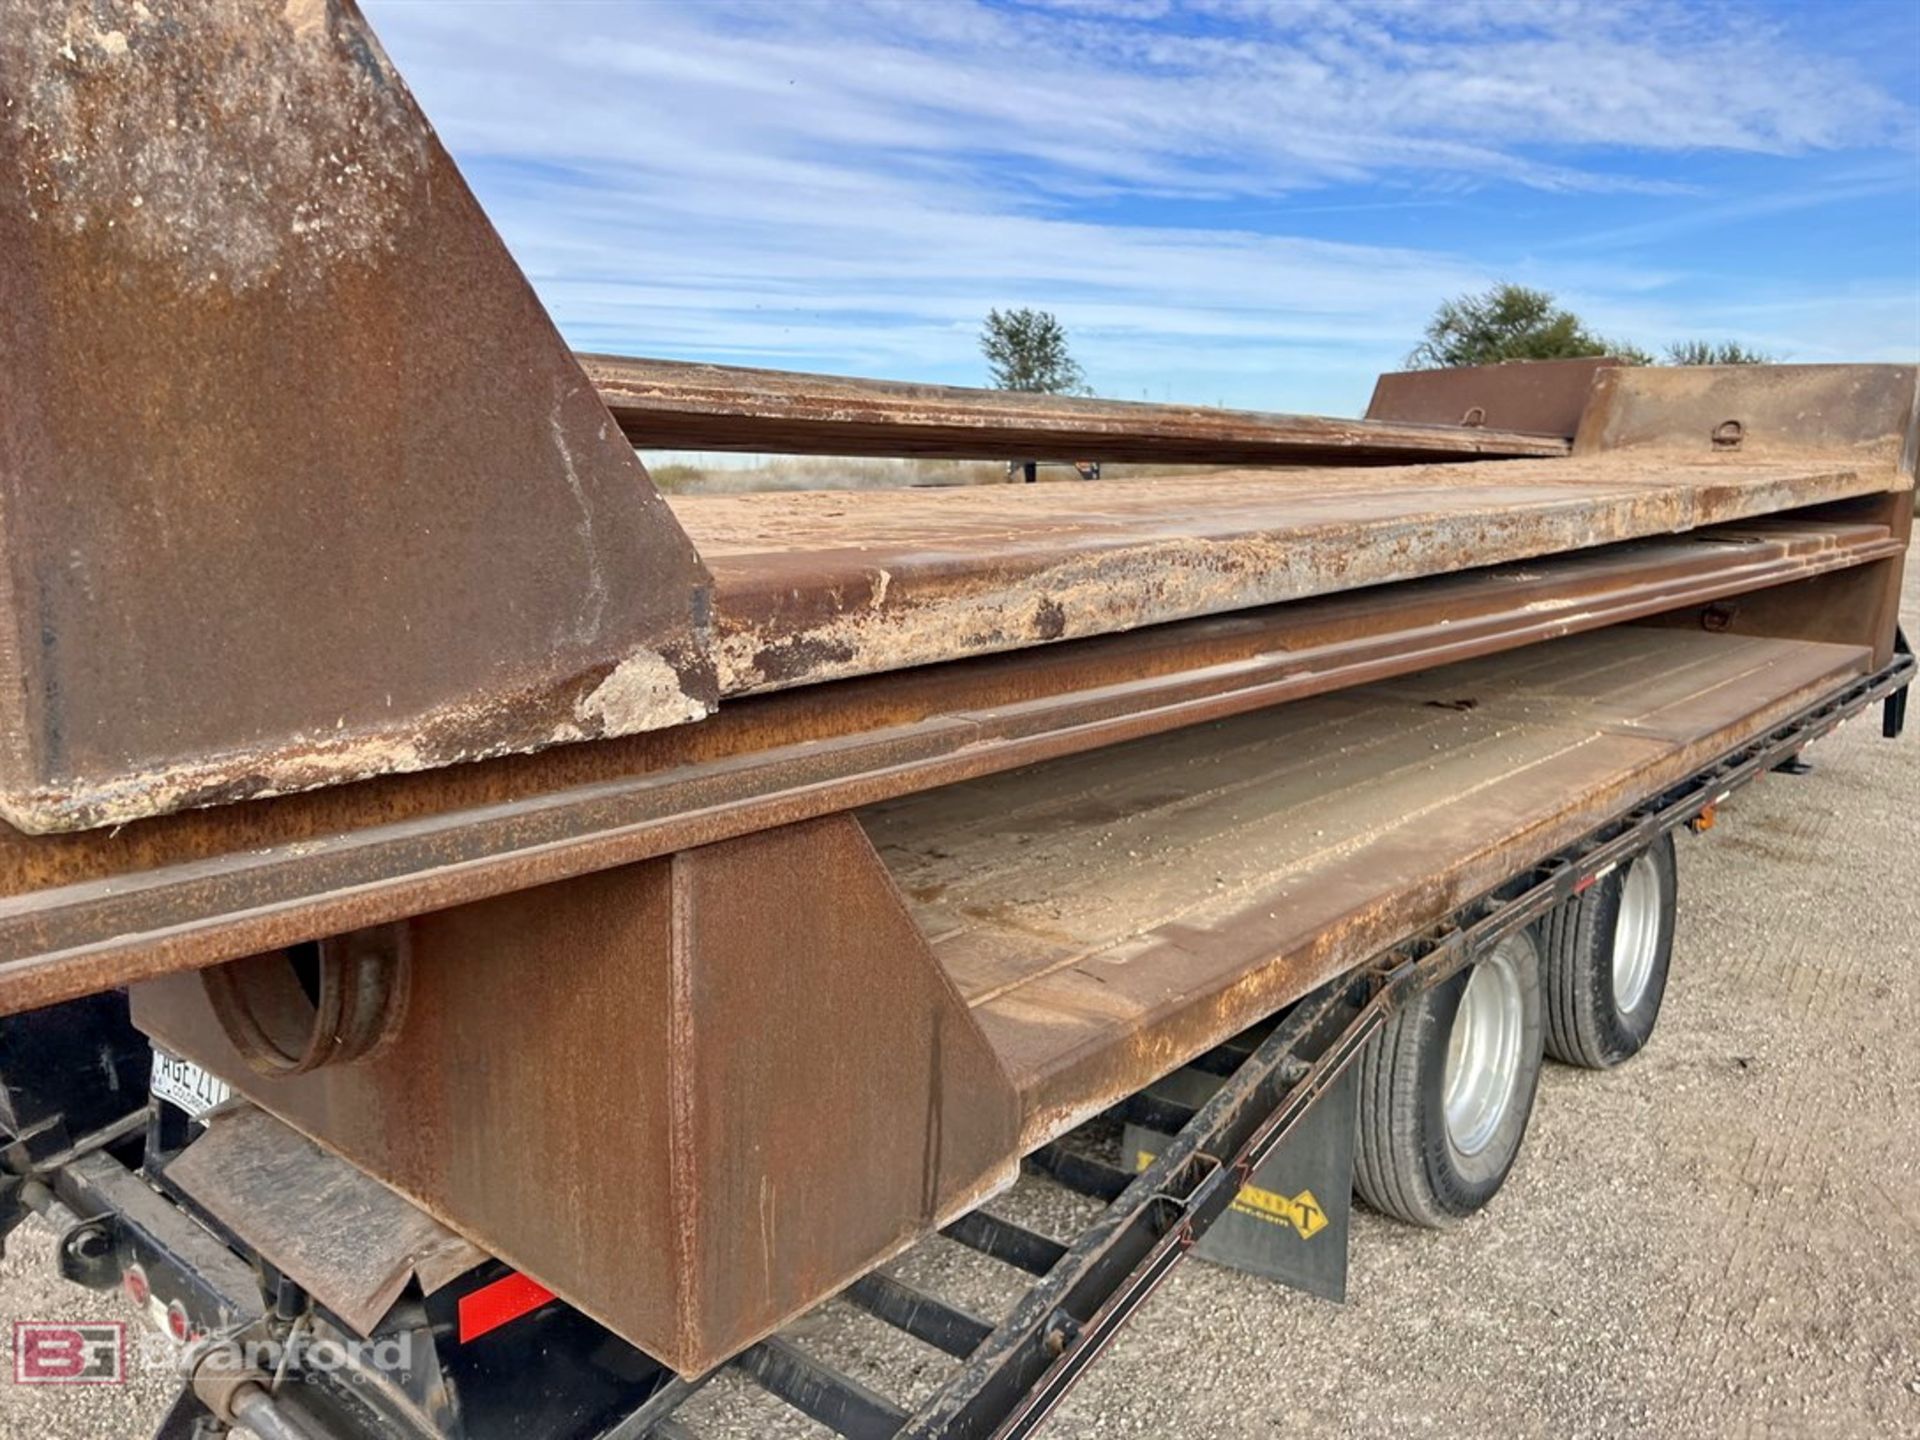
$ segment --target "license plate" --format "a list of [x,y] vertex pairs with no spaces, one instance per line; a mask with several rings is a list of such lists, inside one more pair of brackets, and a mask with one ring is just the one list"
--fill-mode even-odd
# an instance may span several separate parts
[[184,1110],[191,1118],[199,1119],[232,1097],[231,1087],[196,1064],[179,1058],[155,1048],[150,1083],[151,1094]]

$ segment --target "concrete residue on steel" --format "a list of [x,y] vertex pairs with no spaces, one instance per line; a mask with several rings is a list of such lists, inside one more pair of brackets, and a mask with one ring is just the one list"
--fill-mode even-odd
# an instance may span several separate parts
[[[474,745],[468,737],[495,727],[484,702],[463,702],[417,718],[409,735],[338,733],[291,737],[270,760],[253,760],[241,753],[208,756],[83,784],[53,785],[0,797],[0,818],[25,833],[38,834],[124,824],[156,814],[295,793],[371,776],[413,772],[488,759],[533,748],[523,743]],[[556,720],[544,742],[554,744],[629,734],[704,718],[709,708],[683,688],[681,672],[656,652],[642,652],[624,659],[602,676],[583,681],[568,717]]]
[[577,702],[578,733],[556,736],[563,739],[626,735],[666,725],[698,720],[709,712],[706,705],[686,692],[679,672],[658,654],[641,653],[620,662],[610,674]]

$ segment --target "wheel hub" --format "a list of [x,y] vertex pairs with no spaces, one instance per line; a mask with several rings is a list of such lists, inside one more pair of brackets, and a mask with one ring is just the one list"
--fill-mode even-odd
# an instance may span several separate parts
[[1651,859],[1643,853],[1630,863],[1623,877],[1612,945],[1612,982],[1615,1007],[1624,1015],[1634,1010],[1643,998],[1654,971],[1660,935],[1660,890],[1658,873]]
[[1519,1076],[1524,1023],[1524,999],[1516,962],[1507,945],[1502,945],[1473,966],[1455,1015],[1449,1039],[1444,1088],[1445,1121],[1450,1142],[1463,1155],[1476,1155],[1490,1143],[1511,1108]]

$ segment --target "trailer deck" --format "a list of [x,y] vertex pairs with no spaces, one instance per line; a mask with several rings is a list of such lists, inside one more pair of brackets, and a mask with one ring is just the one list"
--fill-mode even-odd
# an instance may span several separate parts
[[[193,975],[173,975],[134,988],[139,1027],[400,1191],[422,1209],[686,1375],[700,1372],[1008,1183],[1014,1159],[1451,913],[1616,814],[1627,812],[1874,668],[1867,647],[1628,625],[1255,713],[817,822],[423,917],[411,926],[410,1002],[389,1045],[363,1060],[294,1073],[260,1071]],[[589,1091],[624,1097],[585,1130],[523,1104],[523,1095]],[[268,956],[241,969],[263,1022],[301,1002]],[[791,1273],[732,1263],[744,1233],[768,1245],[804,1234],[806,1262]],[[524,936],[566,934],[565,972],[546,975],[519,962]],[[858,1043],[870,1050],[859,1072],[804,1060]],[[889,1158],[930,1122],[926,1150],[904,1167]],[[519,1165],[502,1170],[479,1135],[511,1147]],[[466,1067],[441,1063],[448,1036],[458,1037]]]
[[1031,1149],[1138,1088],[1139,1076],[1173,1068],[1387,947],[1584,831],[1591,815],[1629,808],[1871,666],[1863,647],[1623,626],[1362,687],[870,807],[860,815],[932,947],[1012,1077],[1023,1103],[1022,1148]]
[[[949,1292],[953,1269],[931,1239],[902,1261],[865,1278],[827,1306],[848,1306],[958,1362],[943,1369],[915,1348],[910,1395],[880,1393],[848,1371],[844,1345],[826,1359],[807,1325],[748,1349],[721,1372],[667,1384],[634,1409],[617,1433],[661,1440],[699,1440],[711,1419],[739,1414],[703,1394],[707,1381],[729,1372],[838,1435],[866,1440],[913,1436],[920,1440],[1014,1439],[1034,1433],[1168,1272],[1222,1219],[1248,1173],[1286,1142],[1317,1099],[1334,1085],[1391,1012],[1623,862],[1667,830],[1707,825],[1719,803],[1882,697],[1898,696],[1914,672],[1913,656],[1903,653],[1884,670],[1841,687],[1690,773],[1638,807],[1616,813],[1517,874],[1500,895],[1469,895],[1436,925],[1383,953],[1270,1022],[1249,1029],[1194,1062],[1220,1088],[1199,1108],[1154,1107],[1167,1142],[1159,1157],[1135,1175],[1105,1117],[1031,1157],[1026,1172],[1040,1184],[1073,1192],[1076,1229],[1058,1240],[1021,1222],[1031,1203],[988,1206],[944,1230],[942,1239],[976,1250],[1028,1287],[985,1320]],[[1890,735],[1899,721],[1891,709],[1884,720]]]

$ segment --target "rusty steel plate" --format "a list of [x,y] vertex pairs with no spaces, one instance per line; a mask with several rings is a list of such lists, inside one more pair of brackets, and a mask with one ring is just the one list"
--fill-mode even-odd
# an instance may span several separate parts
[[921,938],[857,823],[842,815],[416,917],[408,923],[413,963],[402,1028],[391,1044],[357,1062],[263,1075],[232,1045],[196,976],[173,976],[133,990],[133,1021],[171,1050],[206,1066],[272,1113],[378,1177],[434,1217],[685,1375],[706,1371],[1015,1178],[1018,1100],[974,1021]]
[[1911,486],[1920,439],[1920,366],[1829,364],[1697,367],[1622,367],[1601,372],[1575,439],[1575,453],[1585,455],[1611,451],[1676,457],[1712,455],[1760,460],[1793,460],[1815,455],[1854,458],[1855,463],[1894,470]]
[[1321,697],[1160,740],[1106,748],[1045,767],[912,795],[861,817],[942,963],[981,1023],[1023,1096],[1023,1149],[1038,1145],[1440,918],[1556,849],[1870,670],[1866,646],[1619,625]]
[[1895,482],[1889,466],[1844,459],[1795,465],[1706,455],[1685,459],[1599,455],[1573,460],[1526,460],[1312,472],[1241,471],[1099,484],[675,496],[670,504],[715,576],[715,655],[723,694],[734,695],[974,656],[1670,533],[1888,490]]
[[213,1116],[208,1128],[165,1166],[166,1180],[361,1334],[370,1334],[411,1282],[428,1295],[492,1258],[383,1185],[261,1110],[241,1105]]
[[706,715],[716,694],[700,631],[707,582],[697,557],[350,0],[153,0],[132,7],[75,0],[8,0],[0,45],[0,816],[29,832],[103,825],[176,809],[679,723]]
[[1387,373],[1379,376],[1366,413],[1368,420],[1489,428],[1572,439],[1577,430],[1599,370],[1621,364],[1611,356]]
[[1565,436],[1545,436],[1444,424],[1406,424],[927,385],[738,367],[591,354],[580,357],[588,375],[636,447],[857,456],[1069,460],[1220,464],[1390,464],[1426,460],[1556,456],[1566,453]]

